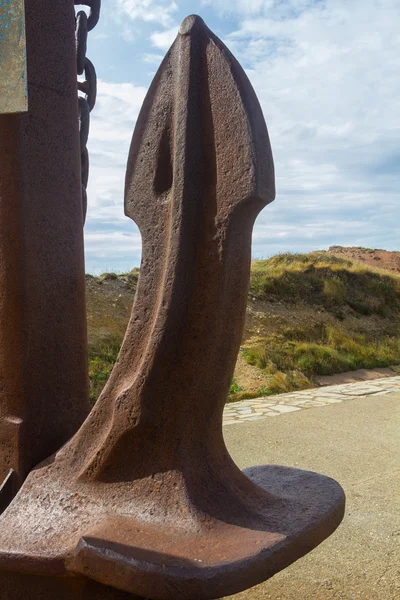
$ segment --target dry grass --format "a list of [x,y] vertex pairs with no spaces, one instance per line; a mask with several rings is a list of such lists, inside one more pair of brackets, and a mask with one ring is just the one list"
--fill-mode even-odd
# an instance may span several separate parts
[[362,263],[354,263],[350,260],[322,253],[311,253],[309,254],[283,254],[275,256],[268,260],[253,261],[250,288],[251,296],[264,300],[276,301],[281,300],[287,303],[304,302],[313,305],[321,305],[327,309],[349,307],[359,314],[377,314],[383,316],[400,312],[400,276],[392,273],[368,266]]
[[346,334],[344,330],[324,327],[317,327],[311,331],[306,329],[294,331],[288,330],[279,335],[275,335],[265,339],[259,346],[245,348],[243,353],[245,358],[248,362],[266,373],[272,374],[268,387],[268,393],[272,394],[310,387],[315,387],[317,377],[323,375],[330,375],[363,368],[388,367],[400,361],[400,336],[388,336],[380,340],[368,340],[366,336]]
[[[271,310],[269,323],[264,321],[254,336],[255,325],[244,343],[243,354],[246,361],[261,373],[270,375],[269,383],[263,388],[268,394],[291,391],[317,385],[317,376],[334,374],[363,368],[386,367],[400,362],[400,279],[399,275],[347,259],[316,252],[308,254],[281,254],[264,261],[253,261],[250,289],[252,299],[276,308]],[[297,319],[296,325],[285,316],[281,306],[290,307]],[[279,329],[272,321],[280,316]]]

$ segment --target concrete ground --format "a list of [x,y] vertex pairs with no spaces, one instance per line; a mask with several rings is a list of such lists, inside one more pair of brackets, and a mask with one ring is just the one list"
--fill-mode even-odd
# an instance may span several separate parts
[[279,418],[242,422],[224,428],[224,436],[231,455],[241,468],[262,464],[280,464],[314,471],[331,476],[341,484],[347,496],[346,514],[342,523],[333,535],[312,552],[266,582],[231,597],[240,600],[400,600],[400,392],[351,400],[280,415]]

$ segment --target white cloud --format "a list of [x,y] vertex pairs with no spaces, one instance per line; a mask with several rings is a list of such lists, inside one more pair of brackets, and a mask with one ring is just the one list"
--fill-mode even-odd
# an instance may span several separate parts
[[135,41],[136,38],[134,33],[132,29],[128,23],[123,23],[121,26],[121,33],[122,37],[125,41],[130,43]]
[[141,250],[141,238],[139,232],[137,230],[128,232],[115,231],[107,232],[85,233],[85,240],[87,272],[98,273],[109,271],[128,271],[132,269],[134,265],[139,265],[139,262],[134,262],[140,256]]
[[151,35],[150,38],[153,45],[154,46],[163,50],[167,50],[171,45],[175,39],[178,33],[178,27],[180,26],[176,25],[165,31],[156,32]]
[[311,8],[316,4],[321,2],[321,0],[202,0],[201,3],[204,6],[212,6],[219,14],[224,16],[228,15],[237,14],[241,16],[252,16],[269,14],[273,14],[275,19],[283,19],[289,16],[296,16]]
[[141,86],[136,86],[132,83],[119,83],[105,82],[99,78],[98,83],[96,106],[91,114],[90,135],[90,142],[95,146],[94,151],[100,154],[109,151],[116,159],[126,151],[120,144],[129,144],[132,134],[134,125],[142,104],[147,89]]
[[110,33],[103,32],[99,33],[98,33],[95,29],[91,35],[91,39],[96,40],[104,40],[109,39],[112,37]]
[[129,17],[132,21],[139,20],[156,23],[165,27],[168,27],[172,21],[172,15],[177,11],[178,7],[176,2],[164,1],[160,0],[156,1],[150,0],[116,0],[117,9],[121,14]]
[[86,255],[87,270],[91,272],[97,269],[97,264],[117,265],[138,265],[140,260],[140,238],[138,230],[131,220],[124,215],[123,201],[125,172],[130,144],[135,123],[147,89],[130,83],[111,83],[99,79],[96,106],[92,112],[88,147],[90,163],[88,194],[88,210],[85,231]]
[[164,57],[162,54],[150,53],[146,53],[142,55],[143,60],[147,63],[158,65],[160,64]]
[[[254,253],[261,255],[270,244],[276,249],[278,232],[286,232],[288,243],[300,248],[325,247],[331,243],[348,243],[398,248],[400,190],[395,183],[400,164],[400,81],[398,75],[397,57],[400,38],[398,28],[400,5],[396,0],[326,0],[326,2],[298,3],[299,11],[292,16],[272,13],[266,18],[246,18],[237,30],[228,35],[226,41],[246,69],[260,100],[269,129],[276,167],[277,200],[263,212],[256,223]],[[259,234],[262,230],[265,235],[263,244]]]
[[201,4],[205,6],[211,6],[223,15],[227,14],[236,13],[247,15],[257,14],[264,11],[266,9],[272,8],[275,3],[274,0],[245,0],[247,1],[239,0],[202,0]]

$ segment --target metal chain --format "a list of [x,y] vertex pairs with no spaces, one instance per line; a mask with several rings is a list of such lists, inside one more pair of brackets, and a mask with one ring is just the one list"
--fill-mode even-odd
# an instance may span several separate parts
[[90,60],[86,57],[87,39],[87,35],[96,25],[99,19],[100,14],[101,0],[74,0],[74,5],[85,5],[90,7],[90,12],[88,17],[84,11],[79,11],[76,16],[76,48],[77,70],[78,75],[85,74],[85,81],[77,83],[78,90],[84,93],[84,97],[78,96],[81,163],[82,199],[83,222],[85,222],[87,207],[87,194],[86,190],[88,181],[89,167],[89,159],[87,147],[87,141],[89,132],[90,120],[90,113],[94,106],[96,101],[97,87],[97,80],[95,68]]

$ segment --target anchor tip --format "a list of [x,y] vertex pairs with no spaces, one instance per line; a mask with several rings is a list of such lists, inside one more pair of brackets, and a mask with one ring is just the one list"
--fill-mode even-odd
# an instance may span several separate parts
[[194,14],[190,15],[184,19],[180,27],[179,32],[180,35],[189,35],[194,29],[196,27],[206,26],[203,20],[200,16]]

